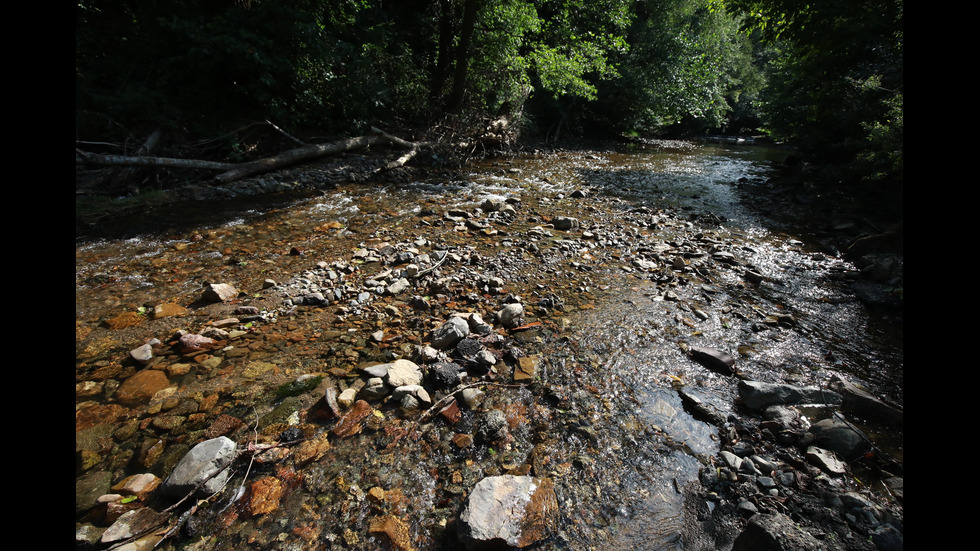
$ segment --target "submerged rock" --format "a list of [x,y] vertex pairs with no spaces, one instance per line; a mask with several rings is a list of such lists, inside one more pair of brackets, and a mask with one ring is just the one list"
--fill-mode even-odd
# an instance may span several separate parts
[[558,518],[558,506],[552,479],[523,476],[503,475],[484,478],[473,489],[459,517],[458,534],[460,540],[470,551],[511,547],[526,547],[547,537],[554,528]]
[[692,346],[689,351],[693,359],[713,370],[726,375],[731,375],[735,373],[735,362],[734,358],[725,352],[714,348],[696,346]]

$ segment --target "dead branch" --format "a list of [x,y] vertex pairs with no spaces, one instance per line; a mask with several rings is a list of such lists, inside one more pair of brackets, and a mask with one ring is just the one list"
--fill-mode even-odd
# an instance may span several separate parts
[[106,166],[143,166],[189,168],[213,170],[227,170],[236,166],[235,164],[198,160],[143,156],[105,155],[87,152],[76,149],[76,163]]

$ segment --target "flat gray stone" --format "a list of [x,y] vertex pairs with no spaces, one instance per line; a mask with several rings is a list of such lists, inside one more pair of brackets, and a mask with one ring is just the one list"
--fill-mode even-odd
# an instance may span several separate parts
[[842,400],[840,395],[833,391],[814,386],[807,387],[785,384],[775,384],[756,381],[743,381],[739,381],[738,390],[739,398],[746,407],[755,410],[763,410],[772,405],[818,404],[840,405]]
[[229,469],[224,468],[234,460],[237,450],[237,443],[226,437],[223,436],[204,441],[196,445],[185,455],[163,483],[161,490],[164,494],[177,497],[182,497],[192,491],[204,480],[208,479],[199,491],[199,495],[210,495],[219,490],[225,483],[229,475]]

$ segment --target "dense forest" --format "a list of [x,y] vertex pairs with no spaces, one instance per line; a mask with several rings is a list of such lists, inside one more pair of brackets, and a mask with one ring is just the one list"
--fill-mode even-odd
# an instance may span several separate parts
[[693,136],[714,133],[763,136],[794,145],[815,158],[849,165],[859,180],[901,181],[903,168],[903,0],[809,1],[770,0],[236,0],[79,0],[76,5],[76,149],[131,155],[155,129],[164,131],[173,155],[237,162],[264,154],[261,133],[324,140],[363,135],[372,125],[408,139],[433,142],[479,136],[507,146],[520,136],[557,143],[565,139]]

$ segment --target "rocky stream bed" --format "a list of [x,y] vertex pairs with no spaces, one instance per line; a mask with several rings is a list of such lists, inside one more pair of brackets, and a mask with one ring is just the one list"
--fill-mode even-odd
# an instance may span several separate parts
[[[216,192],[199,186],[183,191],[197,200],[124,222],[153,232],[76,240],[76,549],[192,550],[475,549],[893,550],[903,548],[903,446],[902,257],[893,234],[873,225],[858,207],[798,186],[786,192],[768,179],[773,162],[764,152],[671,142],[634,150],[561,151],[494,159],[459,171],[404,171],[383,182],[347,182],[340,164],[374,162],[359,156],[267,176]],[[845,255],[842,248],[869,234],[880,240],[870,255]],[[229,208],[229,196],[262,198]]]

